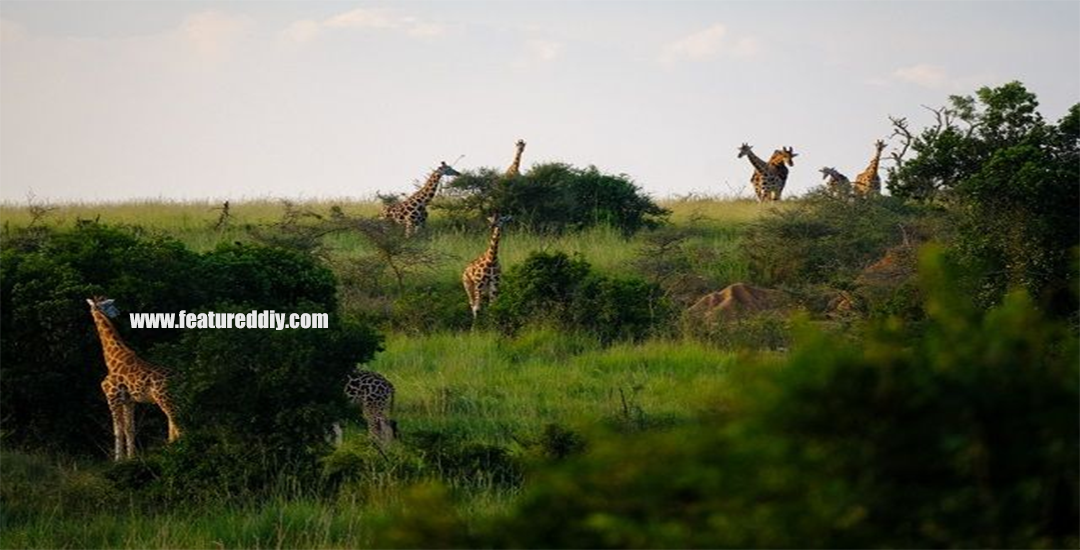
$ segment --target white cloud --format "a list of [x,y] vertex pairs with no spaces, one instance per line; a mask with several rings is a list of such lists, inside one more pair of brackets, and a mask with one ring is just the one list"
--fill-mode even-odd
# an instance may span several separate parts
[[721,55],[727,55],[735,57],[747,57],[756,54],[759,50],[759,43],[757,39],[747,36],[734,38],[729,36],[727,27],[719,22],[702,30],[695,32],[668,44],[663,49],[661,59],[666,62],[671,62],[679,60],[702,60],[711,58]]
[[893,78],[927,88],[936,89],[945,86],[949,81],[949,77],[945,69],[941,66],[923,63],[913,65],[896,69],[892,74]]
[[287,41],[299,44],[308,42],[316,38],[321,33],[321,25],[315,21],[306,19],[294,22],[281,33],[282,37]]
[[412,37],[425,38],[440,36],[446,32],[445,25],[423,20],[414,16],[401,14],[394,10],[382,8],[358,8],[329,17],[321,22],[310,20],[301,20],[294,22],[281,32],[281,36],[284,40],[298,44],[308,42],[320,35],[326,29],[354,30],[358,29],[400,32]]
[[381,9],[358,8],[353,10],[330,17],[324,23],[327,27],[348,28],[365,28],[388,29],[398,27],[400,22],[398,18],[391,16],[389,10]]
[[218,58],[227,55],[236,42],[248,32],[252,26],[250,18],[243,16],[236,16],[217,11],[206,11],[191,15],[184,20],[180,27],[180,33],[184,40],[200,54],[207,57]]

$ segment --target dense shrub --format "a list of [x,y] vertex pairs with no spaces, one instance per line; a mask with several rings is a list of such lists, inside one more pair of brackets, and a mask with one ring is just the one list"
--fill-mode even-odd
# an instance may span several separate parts
[[[7,442],[75,453],[99,452],[111,447],[111,421],[99,384],[105,373],[100,344],[85,299],[95,294],[110,294],[125,311],[174,311],[205,302],[207,294],[198,277],[199,257],[172,239],[139,237],[133,231],[96,224],[82,224],[71,230],[46,232],[30,246],[18,246],[18,236],[5,235],[0,263],[0,356],[0,413]],[[153,342],[174,340],[180,333],[174,330],[128,332],[120,328],[134,349],[144,349]]]
[[[883,323],[868,331],[864,346],[808,331],[785,364],[742,364],[730,373],[732,386],[717,414],[694,425],[631,437],[607,437],[590,440],[589,452],[531,476],[525,492],[509,514],[474,532],[430,530],[412,544],[424,546],[440,543],[509,547],[1074,547],[1080,534],[1080,464],[1077,408],[1080,404],[1080,347],[1071,328],[1046,319],[1023,292],[1012,293],[1002,305],[983,314],[956,290],[952,268],[931,253],[925,262],[922,277],[930,319],[915,340],[896,322]],[[446,498],[418,502],[429,515],[449,505]],[[410,532],[409,516],[387,534]]]
[[671,309],[657,286],[635,278],[615,278],[594,273],[586,261],[580,258],[572,258],[564,253],[534,252],[522,263],[511,267],[504,275],[499,297],[490,309],[491,314],[497,324],[506,332],[514,332],[527,325],[555,324],[569,330],[581,330],[595,335],[605,342],[621,339],[635,339],[644,337],[670,318]]
[[1080,201],[1080,104],[1074,104],[1056,125],[1046,122],[1039,113],[1037,97],[1017,81],[998,86],[980,88],[974,96],[951,96],[949,106],[938,110],[938,123],[912,136],[911,155],[890,169],[888,186],[894,195],[922,200],[936,200],[948,203],[957,220],[957,247],[968,264],[969,277],[984,306],[998,302],[1010,287],[1021,286],[1055,312],[1067,315],[1077,311],[1075,270],[1070,260],[1080,242],[1077,205]]
[[[188,432],[229,444],[231,459],[224,459],[221,464],[226,465],[232,460],[256,470],[259,464],[281,468],[290,463],[314,464],[314,457],[326,449],[330,428],[333,422],[351,414],[342,389],[347,376],[357,364],[370,360],[381,347],[380,338],[368,328],[344,321],[332,314],[328,329],[294,330],[238,330],[188,331],[178,344],[158,351],[177,367],[178,377],[173,387],[181,412],[180,421]],[[192,456],[183,456],[184,460],[198,460],[198,454],[206,452],[202,445],[190,444]],[[184,455],[184,449],[179,448],[168,451],[174,456]],[[260,462],[249,459],[253,453],[261,457]],[[309,307],[294,311],[319,311]],[[175,474],[186,476],[181,468]],[[216,469],[215,464],[203,468]]]
[[285,311],[291,311],[302,301],[318,307],[323,311],[333,311],[336,306],[336,282],[330,270],[314,262],[308,255],[282,248],[275,248],[234,243],[220,245],[212,251],[203,255],[200,284],[214,294],[211,303],[224,303]]
[[[190,383],[204,384],[206,389],[232,383],[264,390],[289,386],[280,378],[254,382],[243,378],[263,367],[281,377],[291,372],[308,376],[307,368],[327,368],[327,376],[336,376],[348,350],[348,366],[369,358],[376,348],[373,335],[365,329],[346,331],[343,324],[328,331],[305,331],[286,334],[264,331],[183,331],[179,329],[128,330],[127,312],[225,311],[224,307],[294,312],[303,305],[316,312],[334,312],[336,284],[330,272],[307,256],[282,249],[245,245],[224,245],[201,256],[188,250],[175,240],[145,235],[137,229],[112,227],[95,223],[81,223],[69,230],[36,232],[33,240],[6,233],[0,260],[0,374],[0,405],[6,442],[73,453],[106,453],[111,446],[111,419],[99,386],[106,373],[97,334],[85,299],[97,293],[115,298],[123,313],[114,323],[127,343],[145,358],[157,360],[181,374],[193,367]],[[158,442],[166,430],[160,414],[148,407],[139,407],[140,434]],[[200,393],[191,412],[208,416],[189,419],[195,426],[229,420],[201,400],[214,396]],[[296,437],[302,447],[310,436],[298,429],[280,431],[281,437]],[[288,407],[277,404],[278,413],[302,405],[311,395],[299,393]],[[309,411],[298,416],[313,422],[318,415]],[[340,378],[329,382],[340,394]],[[278,399],[281,395],[267,394],[265,399]],[[326,366],[317,362],[332,359]]]
[[840,200],[823,193],[812,193],[790,208],[773,210],[751,226],[745,237],[745,248],[754,282],[768,286],[826,283],[842,288],[850,288],[861,270],[880,258],[888,247],[902,243],[908,234],[925,230],[920,227],[928,222],[919,219],[928,212],[891,197],[876,197],[855,201]]
[[560,163],[535,165],[528,173],[508,180],[494,170],[488,169],[465,173],[448,185],[447,196],[436,204],[447,211],[451,220],[463,225],[481,223],[492,211],[514,216],[515,224],[537,231],[556,232],[581,229],[598,225],[610,225],[627,234],[658,225],[667,213],[642,192],[628,176],[605,174],[593,166],[583,169]]

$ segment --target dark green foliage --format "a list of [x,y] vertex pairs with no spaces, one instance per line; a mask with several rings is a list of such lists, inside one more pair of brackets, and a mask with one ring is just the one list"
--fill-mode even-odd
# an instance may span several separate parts
[[1080,202],[1080,104],[1074,105],[1056,126],[1045,122],[1037,110],[1038,100],[1020,82],[1014,82],[995,88],[981,87],[975,98],[952,96],[950,106],[939,111],[938,125],[923,130],[911,143],[914,156],[890,170],[889,189],[898,196],[920,199],[948,198],[957,219],[957,247],[969,265],[972,282],[984,305],[998,302],[1010,286],[1021,286],[1059,313],[1068,314],[1077,310],[1076,295],[1068,290],[1076,281],[1068,259],[1080,242],[1080,220],[1077,207]]
[[[85,299],[95,294],[111,294],[124,311],[174,311],[205,302],[208,288],[201,286],[196,275],[200,257],[168,238],[140,238],[131,231],[90,223],[63,232],[46,232],[30,246],[18,247],[19,238],[4,238],[0,266],[0,355],[3,383],[0,389],[4,435],[13,443],[77,453],[99,452],[109,447],[112,425],[99,385],[106,372],[101,348]],[[173,340],[180,334],[176,331],[165,330],[126,332],[126,315],[121,315],[120,329],[134,349],[144,349],[153,342]]]
[[[381,347],[380,339],[372,330],[331,315],[329,328],[305,330],[188,330],[179,344],[162,353],[173,364],[180,366],[174,388],[181,412],[180,422],[192,432],[207,427],[211,433],[224,433],[251,448],[260,448],[277,460],[288,461],[305,456],[324,445],[331,423],[350,414],[342,389],[347,376],[357,364],[370,360]],[[319,311],[319,308],[301,307],[293,311]]]
[[[199,282],[205,288],[212,289],[214,297],[213,303],[225,303],[250,306],[279,311],[292,311],[302,301],[319,307],[322,312],[332,311],[336,308],[335,280],[330,270],[316,263],[308,256],[285,249],[238,244],[223,244],[203,256]],[[173,311],[165,309],[157,309],[153,311]]]
[[469,328],[471,320],[468,303],[461,283],[453,279],[411,288],[395,300],[390,314],[392,327],[403,332],[422,334],[444,329],[459,330]]
[[460,224],[479,224],[492,212],[513,216],[515,224],[534,231],[551,232],[571,231],[599,225],[609,225],[627,234],[658,225],[667,213],[642,192],[626,174],[612,175],[603,173],[593,166],[583,169],[560,163],[535,165],[528,173],[509,180],[490,169],[464,173],[448,185],[448,198],[439,202],[438,206],[448,211],[450,218]]
[[[330,377],[370,357],[378,347],[372,332],[338,323],[327,331],[207,330],[129,330],[127,312],[232,311],[275,309],[280,312],[312,311],[334,313],[336,284],[330,272],[306,255],[281,249],[247,245],[224,245],[204,255],[194,254],[172,239],[143,236],[139,231],[83,222],[70,230],[38,233],[33,241],[5,235],[0,266],[0,352],[2,356],[2,412],[6,442],[72,453],[106,453],[111,446],[111,420],[99,385],[106,372],[99,340],[85,299],[99,293],[115,298],[123,314],[114,321],[123,338],[137,352],[187,377],[197,407],[186,407],[192,426],[228,422],[228,416],[197,417],[214,414],[203,398],[224,401],[235,388],[221,389],[228,384],[267,392],[259,398],[272,403],[277,414],[295,414],[289,420],[301,423],[325,420],[322,403],[307,411],[305,399],[328,399],[325,393],[306,393],[307,383],[333,386],[336,404],[344,377],[296,383],[281,378],[289,374],[309,376],[312,369],[325,369]],[[246,426],[232,425],[236,431],[273,430],[282,447],[288,440],[304,448],[311,436],[300,423],[286,430],[263,419]],[[143,406],[137,414],[144,445],[160,443],[166,430],[159,411]],[[267,403],[242,400],[252,395],[239,392],[240,403],[257,407]],[[269,372],[269,378],[246,379],[261,369]],[[290,403],[278,402],[290,394]]]
[[489,311],[498,325],[508,332],[513,332],[529,324],[555,324],[564,328],[583,331],[594,335],[606,342],[621,339],[637,339],[645,337],[669,318],[671,313],[670,307],[657,286],[635,278],[613,278],[593,272],[585,260],[571,257],[561,252],[535,252],[522,263],[511,267],[504,275],[499,297]]
[[405,444],[421,457],[427,471],[444,479],[454,479],[473,483],[492,484],[515,486],[521,482],[522,476],[521,466],[505,447],[466,439],[461,434],[451,431],[419,431],[407,435],[404,439]]
[[854,201],[838,199],[823,193],[812,193],[791,208],[774,210],[752,225],[745,237],[745,249],[755,283],[768,286],[826,283],[842,288],[850,288],[861,271],[882,256],[889,246],[900,244],[919,222],[916,218],[925,212],[898,199],[887,197],[875,197]]
[[557,424],[545,424],[539,440],[539,446],[544,457],[552,459],[561,459],[580,454],[586,449],[586,441],[584,437],[574,431]]

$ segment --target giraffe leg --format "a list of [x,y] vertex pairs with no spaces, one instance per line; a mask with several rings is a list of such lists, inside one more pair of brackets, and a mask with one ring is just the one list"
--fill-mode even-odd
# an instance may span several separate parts
[[114,461],[120,461],[123,457],[124,439],[124,416],[122,400],[120,393],[116,387],[107,379],[101,383],[109,408],[113,424],[114,448]]
[[134,410],[135,406],[133,402],[129,401],[123,404],[124,427],[126,452],[126,458],[130,459],[135,457],[135,447]]
[[469,302],[473,317],[473,321],[475,325],[480,307],[480,291],[474,281],[466,275],[463,278],[463,284],[468,297]]
[[181,432],[176,420],[175,410],[170,400],[162,392],[157,392],[157,395],[154,396],[156,404],[167,417],[168,425],[168,442],[172,442],[180,437]]

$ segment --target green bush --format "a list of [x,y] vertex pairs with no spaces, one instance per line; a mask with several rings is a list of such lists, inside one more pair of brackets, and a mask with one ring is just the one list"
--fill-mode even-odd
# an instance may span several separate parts
[[[29,245],[16,236],[6,235],[0,244],[0,376],[0,414],[7,443],[81,454],[105,452],[111,447],[111,419],[99,386],[106,373],[98,337],[85,299],[95,294],[110,294],[124,311],[174,311],[204,304],[209,294],[198,276],[200,258],[173,239],[140,236],[132,230],[87,223],[66,231],[44,231]],[[120,330],[133,348],[144,351],[152,343],[175,340],[180,330],[126,331],[121,322]]]
[[583,169],[560,163],[537,164],[527,173],[512,179],[506,179],[495,170],[487,169],[464,173],[449,184],[446,193],[448,197],[438,201],[437,206],[447,211],[451,220],[458,224],[485,227],[480,223],[492,212],[513,216],[516,224],[527,229],[543,232],[573,231],[599,225],[610,225],[629,235],[643,228],[656,227],[668,213],[646,196],[628,176],[605,174],[593,166]]
[[[314,311],[333,312],[336,302],[333,274],[307,256],[281,249],[246,245],[224,245],[206,254],[195,254],[173,239],[148,236],[137,229],[112,227],[95,223],[81,223],[68,230],[36,231],[33,240],[5,233],[0,252],[0,367],[0,412],[7,443],[79,454],[106,453],[110,450],[113,426],[99,385],[106,372],[96,331],[85,299],[100,293],[115,298],[123,312],[225,311],[223,304],[230,304],[230,311],[260,309],[294,312],[304,303]],[[115,321],[124,340],[142,356],[184,373],[189,364],[176,349],[185,347],[208,368],[194,372],[192,380],[220,374],[226,378],[212,383],[241,382],[236,371],[225,372],[228,365],[252,365],[243,358],[257,355],[270,366],[281,356],[294,361],[289,368],[300,368],[301,359],[281,348],[288,337],[266,331],[128,330],[126,314]],[[344,336],[340,327],[325,331],[299,331],[291,336],[304,341],[307,349],[333,349]],[[142,406],[139,412],[140,433],[156,442],[166,430],[161,415]],[[370,357],[375,348],[370,330],[357,333],[360,352],[349,357],[349,366]],[[214,414],[198,400],[195,414]],[[264,349],[278,349],[279,355],[258,354]],[[222,371],[211,370],[212,363],[222,363]],[[190,419],[199,425],[213,418]],[[316,362],[326,355],[312,354]],[[161,350],[173,349],[172,358]]]
[[219,245],[216,249],[203,255],[199,274],[201,285],[214,294],[210,303],[223,303],[256,307],[261,310],[293,311],[298,304],[305,302],[321,308],[320,311],[333,311],[336,307],[336,282],[331,271],[303,253],[275,247],[257,246],[236,243]]
[[595,273],[584,259],[570,257],[562,252],[534,252],[522,263],[511,267],[504,275],[499,297],[489,310],[496,323],[506,332],[512,333],[527,325],[554,324],[566,330],[587,332],[606,342],[621,339],[640,339],[654,331],[670,318],[671,308],[656,285],[634,278],[614,278]]
[[[181,411],[180,422],[187,430],[186,436],[210,437],[224,445],[219,451],[225,456],[220,463],[204,464],[200,476],[207,476],[220,465],[229,466],[230,460],[244,464],[265,480],[267,473],[259,471],[258,464],[282,468],[288,464],[313,464],[316,456],[326,451],[332,423],[351,414],[342,390],[344,381],[357,364],[370,360],[381,347],[381,339],[369,328],[342,320],[331,313],[329,328],[305,330],[240,330],[188,331],[179,343],[159,350],[172,364],[180,366],[173,388]],[[190,443],[169,450],[168,455],[180,460],[197,462],[208,446]],[[189,468],[176,468],[174,474],[185,478],[196,474],[188,472]],[[264,457],[260,462],[249,459],[246,453],[254,453]],[[318,308],[302,308],[294,311],[318,311]]]
[[826,283],[842,288],[851,288],[857,275],[871,263],[881,258],[887,248],[902,243],[907,233],[926,223],[921,219],[926,212],[893,197],[874,197],[856,201],[841,200],[819,192],[809,194],[791,208],[773,210],[750,227],[745,237],[745,245],[753,280],[758,284],[769,286]]
[[1070,260],[1080,244],[1077,205],[1080,201],[1080,104],[1074,104],[1056,125],[1046,122],[1039,113],[1037,97],[1017,81],[997,87],[982,87],[974,96],[950,96],[950,105],[939,110],[938,124],[914,135],[911,145],[913,155],[889,169],[889,188],[895,196],[947,203],[957,222],[956,247],[968,265],[968,277],[983,306],[998,303],[1009,288],[1021,286],[1050,310],[1062,316],[1074,314],[1080,306],[1075,293],[1076,271]]

